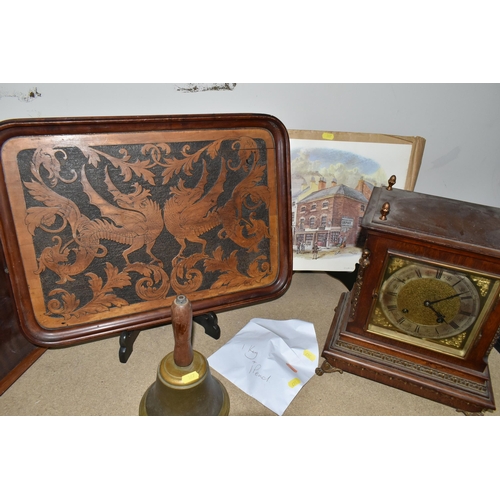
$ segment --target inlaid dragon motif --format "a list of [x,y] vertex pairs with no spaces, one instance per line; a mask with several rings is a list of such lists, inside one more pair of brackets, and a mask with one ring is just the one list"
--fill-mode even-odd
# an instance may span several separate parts
[[[63,227],[68,223],[72,231],[72,239],[64,245],[60,236],[54,237],[55,245],[43,249],[39,258],[38,274],[48,267],[59,276],[59,284],[72,280],[74,276],[84,272],[96,257],[104,257],[107,253],[106,247],[101,244],[101,240],[114,241],[129,246],[121,253],[127,265],[130,265],[129,254],[143,247],[151,257],[151,263],[161,264],[160,260],[153,255],[152,248],[156,239],[163,229],[163,222],[160,208],[149,196],[149,192],[136,183],[131,194],[122,194],[111,181],[106,169],[105,182],[117,205],[113,205],[105,200],[92,188],[82,166],[81,173],[81,181],[83,188],[91,203],[99,209],[103,219],[92,220],[81,213],[77,205],[71,200],[60,195],[41,182],[29,182],[25,184],[33,198],[43,202],[46,207],[33,207],[28,210],[26,222],[33,232],[35,227],[44,226],[45,231],[52,232],[56,230],[44,224],[55,222],[55,215],[60,216],[63,221]],[[70,263],[70,253],[75,255]]]
[[227,172],[224,159],[217,181],[211,189],[205,194],[205,189],[209,172],[206,167],[206,163],[203,159],[203,172],[200,180],[195,187],[190,189],[186,188],[183,180],[179,179],[177,186],[171,187],[171,197],[165,202],[163,213],[165,227],[174,237],[181,247],[178,253],[173,260],[174,266],[183,255],[187,242],[197,243],[201,244],[201,254],[204,254],[207,241],[199,237],[214,228],[221,223],[221,218],[217,210],[217,199],[223,191]]
[[92,204],[100,209],[101,216],[106,219],[97,219],[90,222],[80,229],[77,239],[79,245],[85,247],[88,241],[105,239],[129,246],[121,253],[127,265],[130,265],[129,257],[131,253],[144,247],[151,258],[151,263],[163,265],[161,261],[152,252],[152,248],[163,229],[163,221],[161,211],[157,202],[151,200],[150,191],[145,189],[137,183],[133,184],[133,192],[126,194],[120,192],[112,182],[109,176],[108,169],[105,170],[105,183],[117,206],[108,202],[95,191],[90,184],[85,173],[85,168],[81,169],[81,180],[84,190]]
[[[219,238],[229,238],[242,247],[255,252],[260,242],[270,236],[267,224],[255,217],[255,212],[250,212],[245,219],[244,212],[257,209],[261,204],[268,206],[269,200],[269,188],[261,183],[266,171],[266,165],[255,166],[232,190],[232,194],[222,206],[217,203],[219,197],[227,186],[223,186],[227,177],[228,169],[235,171],[241,168],[248,170],[246,162],[251,154],[257,155],[256,144],[249,138],[242,138],[239,142],[247,148],[240,155],[240,164],[229,167],[223,157],[221,167],[217,181],[210,190],[206,191],[208,172],[206,161],[202,161],[203,172],[200,180],[194,188],[188,189],[182,179],[170,190],[171,196],[166,202],[163,211],[165,226],[178,242],[181,248],[173,261],[174,265],[182,256],[188,242],[201,244],[201,254],[205,253],[207,241],[199,237],[218,226],[222,226],[218,233]],[[188,172],[192,172],[191,165]]]

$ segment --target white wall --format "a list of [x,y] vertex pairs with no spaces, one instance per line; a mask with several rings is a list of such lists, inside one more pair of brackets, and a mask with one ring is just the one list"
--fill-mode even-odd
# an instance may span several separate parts
[[[500,84],[237,84],[233,90],[194,92],[180,92],[176,84],[33,84],[0,84],[0,120],[31,117],[156,114],[255,112],[271,114],[280,119],[287,128],[382,133],[425,137],[427,141],[421,168],[415,190],[426,193],[500,207]],[[30,90],[35,97],[29,97]]]

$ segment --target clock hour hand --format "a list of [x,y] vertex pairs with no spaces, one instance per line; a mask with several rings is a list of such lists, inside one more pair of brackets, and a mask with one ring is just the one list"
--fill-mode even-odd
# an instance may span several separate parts
[[438,323],[446,323],[445,318],[445,316],[441,313],[433,308],[432,305],[435,302],[425,301],[424,302],[424,306],[429,308],[436,314]]

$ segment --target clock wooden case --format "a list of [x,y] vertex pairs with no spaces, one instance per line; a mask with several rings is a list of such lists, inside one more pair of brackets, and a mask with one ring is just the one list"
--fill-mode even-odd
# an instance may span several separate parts
[[488,357],[499,336],[500,312],[500,209],[456,200],[396,189],[390,184],[388,188],[380,187],[375,188],[362,221],[365,239],[356,282],[352,290],[341,295],[323,352],[324,362],[317,372],[346,371],[450,406],[464,412],[477,413],[495,409],[495,405],[488,366]]

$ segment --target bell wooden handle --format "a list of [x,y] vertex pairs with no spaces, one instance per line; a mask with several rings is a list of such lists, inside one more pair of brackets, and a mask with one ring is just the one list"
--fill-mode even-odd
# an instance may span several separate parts
[[193,352],[191,340],[192,326],[192,307],[190,302],[185,295],[178,295],[172,304],[171,310],[172,314],[172,324],[174,335],[174,362],[177,366],[184,367],[189,366],[193,360]]

